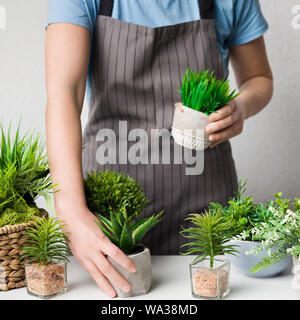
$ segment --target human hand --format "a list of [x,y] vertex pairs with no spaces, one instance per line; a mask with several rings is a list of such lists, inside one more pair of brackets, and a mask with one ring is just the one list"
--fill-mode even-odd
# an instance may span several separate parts
[[129,292],[131,288],[129,283],[116,271],[105,256],[109,256],[114,260],[130,272],[136,272],[136,267],[133,261],[124,254],[123,251],[113,244],[104,234],[95,223],[96,217],[86,208],[80,210],[78,209],[73,209],[72,216],[60,215],[60,217],[66,224],[64,231],[68,232],[69,246],[74,256],[84,268],[91,276],[102,291],[112,298],[116,296],[116,293],[111,284],[112,283],[125,292]]
[[228,103],[228,104],[209,116],[210,123],[206,126],[206,131],[209,135],[209,140],[211,143],[210,147],[213,148],[219,144],[225,141],[242,133],[244,121],[246,117],[241,106],[238,104],[237,99],[234,99]]

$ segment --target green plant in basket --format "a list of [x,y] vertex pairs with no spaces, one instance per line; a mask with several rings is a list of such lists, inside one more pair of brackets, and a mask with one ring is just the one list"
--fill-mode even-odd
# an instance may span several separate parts
[[103,171],[89,173],[84,182],[85,192],[88,208],[95,214],[100,214],[106,218],[110,218],[112,212],[119,212],[122,208],[126,200],[126,213],[129,221],[137,217],[138,214],[145,208],[147,201],[143,192],[135,179],[125,174],[107,170]]
[[0,227],[7,225],[31,221],[33,216],[41,216],[40,210],[36,208],[35,201],[38,196],[44,196],[48,202],[53,188],[49,173],[49,168],[44,151],[45,147],[39,135],[34,133],[27,133],[21,136],[20,131],[20,125],[17,129],[13,139],[10,126],[6,134],[1,124],[0,154]]
[[28,262],[33,262],[39,265],[46,265],[50,263],[58,261],[63,262],[69,262],[67,240],[68,242],[67,236],[65,232],[61,231],[61,228],[65,226],[61,221],[55,218],[51,217],[46,218],[44,217],[35,217],[34,222],[32,227],[27,227],[25,235],[25,243],[21,251],[22,255],[22,259],[24,259]]
[[177,91],[181,93],[182,103],[185,106],[204,113],[208,116],[227,104],[239,95],[235,90],[230,90],[229,80],[217,80],[213,73],[208,70],[198,73],[187,69],[181,86],[181,90]]
[[146,233],[150,231],[154,226],[162,220],[163,211],[155,215],[139,220],[135,222],[129,220],[128,216],[127,211],[128,202],[126,202],[120,207],[119,211],[115,212],[111,211],[110,214],[110,218],[106,218],[106,217],[99,214],[97,216],[102,223],[96,222],[99,227],[110,240],[122,250],[125,254],[130,254],[134,251],[136,247],[142,240]]
[[180,254],[184,255],[197,254],[199,255],[194,259],[193,263],[200,260],[203,260],[209,256],[210,262],[210,267],[213,268],[214,264],[214,260],[216,256],[225,254],[234,254],[238,252],[235,248],[235,245],[227,245],[230,239],[228,231],[231,227],[231,223],[225,219],[220,210],[216,209],[214,210],[210,210],[202,215],[203,214],[192,214],[185,220],[192,222],[193,226],[189,228],[182,228],[181,234],[186,238],[193,240],[182,245],[183,248],[187,248],[186,252]]

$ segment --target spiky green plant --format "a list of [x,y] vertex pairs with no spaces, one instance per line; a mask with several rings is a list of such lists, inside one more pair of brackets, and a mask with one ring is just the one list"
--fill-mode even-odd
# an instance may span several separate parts
[[125,174],[107,170],[103,171],[89,173],[84,182],[86,200],[89,209],[96,214],[100,214],[109,219],[111,211],[118,213],[126,200],[127,206],[127,212],[128,220],[135,219],[141,211],[145,208],[147,201],[143,192],[138,182],[133,178]]
[[26,242],[25,243],[21,250],[22,258],[28,262],[32,262],[44,265],[53,262],[58,261],[65,262],[69,262],[67,240],[68,242],[67,235],[60,229],[65,226],[61,221],[53,217],[37,217],[34,222],[34,226],[26,228],[25,237]]
[[229,103],[232,99],[236,98],[239,94],[234,90],[230,91],[230,87],[229,80],[217,80],[214,75],[214,73],[207,70],[199,73],[191,71],[190,69],[187,69],[182,82],[181,89],[177,91],[181,93],[182,103],[185,106],[204,113],[207,115],[209,115],[215,112],[222,107]]
[[200,260],[203,260],[209,256],[210,262],[210,267],[213,268],[214,264],[214,258],[219,255],[222,255],[226,253],[235,255],[238,251],[234,249],[237,245],[231,245],[227,244],[230,239],[228,235],[228,231],[231,227],[231,223],[225,219],[220,210],[216,209],[207,211],[203,214],[190,214],[186,220],[191,222],[194,226],[190,228],[186,228],[182,227],[182,231],[180,232],[186,239],[194,239],[194,241],[185,243],[180,247],[187,248],[186,252],[180,253],[184,255],[197,254],[199,255],[194,259],[193,263]]
[[12,138],[10,125],[6,134],[3,127],[0,123],[1,130],[0,151],[0,219],[2,213],[8,208],[20,212],[19,207],[26,205],[29,207],[34,207],[37,196],[43,196],[49,201],[53,186],[50,179],[48,163],[44,151],[45,147],[39,134],[31,133],[27,133],[22,136],[20,134],[20,124],[17,128],[14,138]]
[[125,201],[118,211],[114,212],[112,210],[110,213],[110,219],[104,216],[99,214],[97,215],[101,223],[96,222],[99,227],[110,240],[121,249],[124,253],[129,254],[133,252],[138,244],[141,242],[146,233],[150,231],[156,224],[162,220],[163,211],[155,215],[147,217],[135,222],[133,220],[129,221],[127,210],[128,203]]

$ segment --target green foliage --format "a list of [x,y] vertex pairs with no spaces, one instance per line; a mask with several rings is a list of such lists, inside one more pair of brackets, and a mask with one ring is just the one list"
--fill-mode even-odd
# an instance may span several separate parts
[[252,196],[243,196],[246,190],[246,185],[247,181],[240,180],[238,189],[235,195],[232,199],[228,201],[228,205],[224,207],[217,203],[211,203],[209,208],[213,209],[218,208],[223,214],[227,221],[231,221],[231,226],[229,232],[232,237],[239,237],[244,240],[248,240],[253,241],[262,239],[257,235],[251,231],[259,224],[267,222],[273,215],[269,208],[274,203],[269,202],[266,206],[260,203],[255,204]]
[[222,255],[226,253],[235,255],[238,251],[234,249],[237,246],[225,244],[231,239],[228,235],[228,230],[230,229],[231,225],[230,221],[227,221],[220,210],[216,209],[214,210],[210,210],[202,215],[200,214],[192,214],[185,220],[191,221],[194,227],[188,228],[182,228],[181,234],[186,238],[195,240],[184,244],[181,247],[188,247],[187,251],[181,254],[185,255],[194,254],[199,254],[194,260],[193,263],[199,260],[202,260],[208,257],[210,258],[210,267],[213,269],[214,257],[218,255]]
[[208,115],[216,111],[227,104],[233,99],[237,97],[238,95],[235,90],[231,91],[230,90],[229,80],[217,80],[214,75],[214,73],[207,70],[200,73],[194,72],[188,69],[185,74],[181,87],[181,90],[177,91],[181,93],[182,100],[182,104],[185,106],[204,113]]
[[[21,138],[20,131],[20,126],[18,126],[14,139],[11,136],[11,127],[9,127],[6,136],[2,124],[1,126],[0,155],[0,218],[7,208],[19,211],[15,209],[22,204],[30,207],[34,207],[34,202],[38,196],[43,196],[48,200],[53,187],[49,174],[49,169],[44,151],[44,146],[39,135],[34,133],[25,135]],[[17,221],[23,222],[27,220],[26,215],[23,215]],[[21,218],[24,217],[24,221]]]
[[255,273],[264,269],[276,263],[277,263],[286,258],[289,256],[286,252],[281,250],[278,250],[274,252],[269,256],[263,257],[260,262],[259,262],[253,267],[250,270],[251,273]]
[[119,213],[126,201],[126,209],[128,217],[128,221],[137,217],[140,212],[145,208],[147,202],[144,194],[138,182],[133,178],[124,174],[106,170],[105,172],[99,171],[100,172],[89,173],[84,182],[85,192],[88,207],[94,214],[100,214],[106,218],[110,218],[112,212]]
[[[262,241],[260,246],[249,252],[251,254],[258,254],[265,250],[268,252],[269,256],[264,258],[249,271],[256,272],[265,268],[272,264],[277,262],[289,256],[299,257],[300,251],[300,215],[299,198],[296,198],[294,203],[290,206],[291,199],[282,199],[283,194],[279,193],[275,194],[276,201],[274,205],[269,208],[273,214],[272,217],[265,223],[260,224],[260,225],[252,231],[258,236],[266,240]],[[276,248],[276,252],[271,254],[271,249]]]
[[29,222],[31,220],[36,216],[41,216],[42,214],[41,210],[40,210],[35,206],[29,206],[22,204],[21,204],[12,209],[13,208],[6,208],[2,214],[0,216],[0,228],[6,225],[11,225]]
[[109,218],[99,214],[97,215],[101,223],[96,222],[99,227],[110,240],[121,249],[124,253],[129,254],[133,252],[136,247],[142,240],[146,233],[150,231],[157,223],[161,221],[162,212],[156,215],[142,219],[134,223],[133,220],[129,221],[128,211],[127,213],[128,202],[124,202],[118,211],[111,211]]
[[27,227],[25,235],[26,242],[21,250],[22,255],[22,259],[26,259],[26,261],[45,265],[52,262],[58,261],[65,262],[69,262],[68,253],[67,238],[66,233],[61,231],[61,227],[65,226],[60,220],[51,217],[47,218],[43,217],[35,217],[34,227]]

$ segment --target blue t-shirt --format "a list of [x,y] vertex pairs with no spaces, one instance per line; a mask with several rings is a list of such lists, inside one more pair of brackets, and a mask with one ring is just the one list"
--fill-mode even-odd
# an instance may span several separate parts
[[[215,0],[216,31],[221,55],[224,63],[224,71],[226,78],[228,74],[229,50],[229,45],[241,45],[249,42],[263,35],[268,28],[268,25],[262,14],[258,0]],[[163,26],[176,24],[200,19],[200,14],[198,0],[115,0],[113,8],[112,17],[120,20],[153,28]],[[87,28],[93,33],[96,18],[99,13],[100,0],[49,0],[49,5],[47,25],[56,22],[65,22],[75,24]],[[89,90],[89,80],[88,82],[88,92]]]

